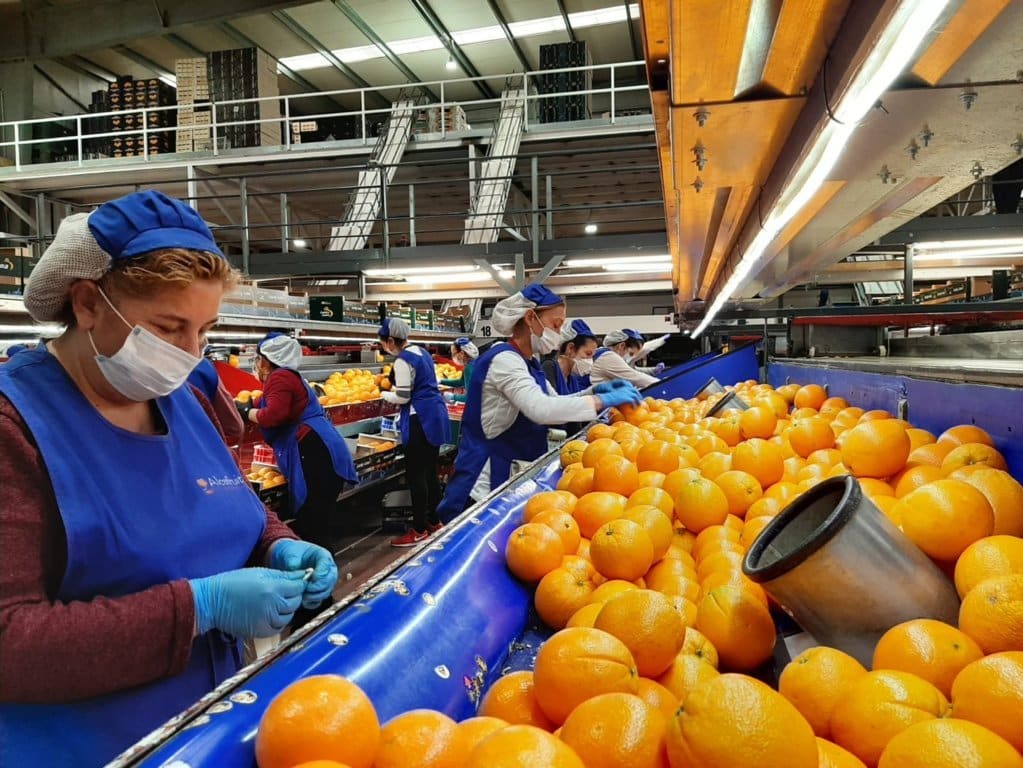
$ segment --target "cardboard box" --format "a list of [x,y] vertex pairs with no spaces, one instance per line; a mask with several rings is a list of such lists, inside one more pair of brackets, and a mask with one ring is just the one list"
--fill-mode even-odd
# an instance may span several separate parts
[[333,322],[344,322],[345,314],[345,302],[344,297],[338,296],[311,296],[309,299],[309,319]]

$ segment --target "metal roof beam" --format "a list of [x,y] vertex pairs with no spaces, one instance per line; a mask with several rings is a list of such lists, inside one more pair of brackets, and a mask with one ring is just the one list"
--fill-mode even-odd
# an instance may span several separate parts
[[643,58],[643,52],[641,47],[638,42],[636,32],[632,20],[630,6],[633,0],[624,0],[626,15],[625,23],[626,23],[632,50],[633,56],[633,60],[639,60]]
[[180,48],[187,51],[190,55],[206,57],[206,53],[177,34],[170,33],[163,36],[169,41]]
[[508,42],[513,49],[516,56],[523,68],[523,72],[527,72],[533,69],[526,57],[521,47],[513,35],[503,14],[496,0],[487,0],[488,5],[502,30]]
[[74,96],[70,93],[54,78],[37,64],[33,64],[34,70],[48,82],[53,87],[70,101],[84,112],[88,112],[88,108]]
[[275,20],[303,42],[308,45],[327,60],[333,67],[351,81],[356,87],[365,88],[371,88],[370,84],[344,63],[330,50],[291,16],[282,10],[271,14]]
[[113,49],[115,52],[136,63],[151,70],[161,76],[173,76],[174,73],[156,62],[142,55],[125,45],[116,45]]
[[[409,0],[421,17],[448,48],[450,53],[465,73],[471,77],[476,78],[483,77],[457,44],[450,33],[426,0]],[[485,81],[479,80],[473,84],[486,99],[493,99],[497,96]]]
[[[562,17],[567,31],[571,41],[573,42],[577,42],[577,37],[571,23],[568,12],[564,4],[564,0],[556,0],[559,11]],[[641,58],[637,56],[636,59]]]
[[48,59],[84,51],[111,47],[141,38],[164,35],[194,24],[205,23],[300,5],[308,0],[162,0],[158,3],[138,2],[134,0],[92,0],[88,2],[54,5],[0,4],[0,61]]
[[[393,51],[386,43],[345,0],[332,0],[332,4],[369,40],[373,43],[396,68],[411,82],[418,83],[422,81]],[[430,88],[423,88],[433,101],[440,101]]]

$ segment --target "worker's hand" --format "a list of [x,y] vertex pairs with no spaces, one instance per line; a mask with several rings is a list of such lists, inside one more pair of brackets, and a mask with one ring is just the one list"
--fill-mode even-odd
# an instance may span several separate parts
[[453,403],[457,402],[455,394],[452,392],[445,392],[441,394],[447,403]]
[[277,542],[271,548],[269,560],[270,567],[285,571],[298,571],[304,573],[309,568],[314,572],[306,583],[302,605],[307,608],[314,608],[329,598],[338,579],[338,570],[332,555],[324,548],[306,541],[284,539]]
[[249,413],[252,409],[251,403],[243,403],[236,401],[236,406],[239,414],[241,418],[244,423],[248,423],[249,419]]
[[389,391],[382,391],[381,394],[382,399],[386,402],[394,404],[398,402],[397,396],[393,392]]
[[603,382],[594,386],[593,390],[595,394],[602,395],[613,391],[620,388],[633,386],[630,382],[620,379],[616,379],[607,382]]
[[641,393],[630,383],[626,383],[626,386],[621,386],[614,389],[612,391],[600,394],[599,398],[604,408],[615,407],[628,404],[637,405],[641,403],[643,399]]
[[653,375],[659,375],[666,369],[665,363],[661,362],[656,365],[653,370]]
[[264,568],[244,568],[190,581],[194,601],[197,632],[202,635],[214,628],[241,638],[271,637],[281,631],[291,620],[294,614],[302,603],[306,585],[303,571],[289,572]]

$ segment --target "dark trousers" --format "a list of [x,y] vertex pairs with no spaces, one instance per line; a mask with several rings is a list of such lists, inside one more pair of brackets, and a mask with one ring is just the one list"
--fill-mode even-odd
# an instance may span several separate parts
[[331,550],[330,533],[330,523],[337,510],[337,498],[343,488],[344,480],[336,474],[328,449],[318,434],[310,430],[299,443],[300,461],[307,489],[307,496],[301,508],[295,512],[295,520],[292,524],[293,529],[303,539]]
[[425,531],[427,527],[438,522],[436,511],[441,499],[440,485],[438,475],[438,466],[439,446],[431,445],[425,435],[417,415],[411,415],[409,425],[409,437],[405,449],[406,478],[409,486],[413,513],[413,527],[418,531]]

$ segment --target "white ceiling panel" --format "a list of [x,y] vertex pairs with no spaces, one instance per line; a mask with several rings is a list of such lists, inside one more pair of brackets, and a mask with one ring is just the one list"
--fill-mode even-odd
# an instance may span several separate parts
[[347,18],[347,17],[330,2],[320,2],[288,9],[287,13],[329,49],[333,50],[361,46],[370,42]]
[[478,0],[446,0],[442,2],[436,2],[431,6],[448,30],[454,32],[481,27],[488,27],[497,23],[487,4]]
[[[205,52],[228,49],[237,47],[235,40],[222,31],[215,25],[203,25],[191,27],[178,35],[197,48]],[[182,51],[182,56],[187,55]]]
[[312,53],[311,49],[302,40],[271,16],[267,14],[247,17],[233,21],[232,25],[248,37],[252,39],[276,58]]

